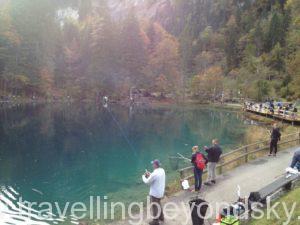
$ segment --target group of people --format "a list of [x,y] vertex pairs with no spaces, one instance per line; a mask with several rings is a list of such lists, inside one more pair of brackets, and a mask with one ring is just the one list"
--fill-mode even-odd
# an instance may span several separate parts
[[[208,175],[205,183],[204,184],[209,186],[215,184],[216,184],[216,166],[219,161],[222,154],[222,150],[217,139],[213,139],[211,147],[204,146],[204,150],[206,154],[200,152],[198,146],[194,146],[192,149],[192,153],[191,162],[194,167],[195,189],[196,193],[200,191],[202,186],[202,175],[205,168],[207,168]],[[165,192],[166,176],[165,170],[161,166],[161,162],[157,159],[151,162],[153,167],[153,172],[146,171],[142,177],[143,183],[150,185],[150,192],[149,192],[151,204],[152,216],[153,220],[148,224],[153,225],[158,225],[164,221],[164,216],[163,209],[161,205],[161,201],[164,196]],[[270,150],[270,155],[276,155],[277,151],[277,144],[280,139],[281,135],[277,124],[273,124],[273,129],[271,133]],[[292,162],[290,166],[291,168],[296,169],[300,172],[300,149],[294,153]],[[88,225],[84,221],[78,224],[81,225]]]
[[222,154],[222,150],[217,139],[213,139],[215,140],[212,140],[212,146],[210,147],[205,146],[203,150],[207,153],[205,154],[200,152],[198,146],[194,146],[192,149],[193,155],[192,153],[191,163],[193,164],[194,168],[195,187],[195,191],[198,192],[201,190],[202,184],[202,175],[205,168],[207,167],[207,171],[208,173],[206,182],[204,184],[208,186],[215,184],[216,184],[216,168],[217,164],[219,161]]
[[244,104],[245,109],[246,109],[258,112],[265,113],[276,114],[284,116],[289,116],[293,118],[298,116],[297,115],[298,110],[294,103],[288,103],[276,102],[273,100],[271,100],[264,103],[260,103],[246,102]]
[[[209,186],[216,183],[216,167],[222,153],[222,150],[217,139],[212,140],[212,146],[210,147],[205,146],[204,150],[206,154],[201,153],[198,146],[194,146],[192,149],[193,155],[192,153],[191,162],[194,166],[195,184],[195,191],[199,192],[201,190],[202,182],[202,177],[203,171],[207,166],[208,174],[207,180],[204,184]],[[148,224],[153,225],[158,225],[164,221],[164,214],[161,205],[161,201],[164,196],[165,188],[166,174],[164,170],[161,166],[161,162],[157,159],[153,161],[152,160],[153,172],[146,171],[142,177],[143,183],[150,185],[150,190],[149,194],[150,198],[152,213],[153,220]]]
[[[202,153],[197,146],[192,147],[192,151],[191,162],[193,165],[194,169],[195,189],[192,191],[200,192],[202,185],[202,178],[203,172],[207,167],[207,178],[205,183],[204,181],[204,185],[210,186],[216,184],[216,169],[217,165],[220,160],[222,154],[222,150],[217,139],[213,139],[211,147],[204,146]],[[151,203],[152,208],[152,212],[153,220],[148,224],[153,225],[158,225],[164,221],[164,216],[163,211],[161,205],[161,200],[164,196],[165,188],[166,175],[164,170],[161,166],[160,160],[153,160],[152,163],[154,169],[152,173],[146,171],[142,178],[144,183],[150,185],[150,194],[149,192]],[[277,124],[275,123],[271,132],[270,149],[269,156],[276,156],[278,150],[277,145],[281,138],[281,133]],[[295,152],[290,168],[297,169],[300,171],[300,150]]]

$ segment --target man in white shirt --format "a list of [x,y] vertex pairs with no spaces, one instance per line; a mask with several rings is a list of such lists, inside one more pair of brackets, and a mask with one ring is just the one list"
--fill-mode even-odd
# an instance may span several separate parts
[[152,173],[151,173],[147,171],[146,172],[142,177],[144,183],[150,185],[150,190],[149,194],[150,196],[152,213],[153,217],[153,221],[148,224],[152,225],[159,225],[160,220],[162,222],[164,221],[164,217],[163,210],[161,204],[161,200],[164,196],[165,188],[165,182],[166,178],[165,176],[165,172],[163,168],[161,168],[161,164],[159,160],[155,159],[157,160],[155,160],[151,162],[153,166],[154,169]]

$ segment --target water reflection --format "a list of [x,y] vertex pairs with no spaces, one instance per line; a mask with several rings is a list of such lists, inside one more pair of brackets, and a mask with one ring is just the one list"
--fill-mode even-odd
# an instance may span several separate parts
[[[219,138],[224,148],[234,146],[242,142],[247,125],[243,121],[237,112],[206,108],[192,107],[184,108],[180,107],[158,108],[127,108],[112,106],[105,108],[93,105],[74,105],[50,105],[20,106],[11,108],[1,107],[0,112],[0,185],[8,188],[1,190],[1,195],[16,205],[15,197],[22,193],[21,196],[28,201],[43,202],[41,201],[56,202],[64,206],[65,202],[88,201],[90,195],[97,196],[107,195],[112,199],[127,201],[141,199],[147,192],[147,188],[141,184],[140,176],[146,168],[150,169],[149,161],[155,158],[160,158],[170,177],[178,173],[174,169],[180,165],[174,165],[168,160],[168,156],[174,155],[178,152],[188,156],[192,145],[197,144],[201,146],[210,144],[212,138]],[[10,204],[10,208],[0,207],[7,220],[16,220],[31,224],[14,214],[15,208]],[[40,218],[33,218],[45,222],[34,224],[56,223],[60,220],[46,221]]]

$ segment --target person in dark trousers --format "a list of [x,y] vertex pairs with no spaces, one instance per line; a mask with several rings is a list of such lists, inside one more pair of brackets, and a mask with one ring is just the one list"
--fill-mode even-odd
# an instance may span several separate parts
[[299,165],[300,167],[300,149],[298,150],[294,153],[294,154],[292,162],[290,167],[294,169],[295,167],[299,170],[300,170]]
[[165,172],[163,168],[161,168],[161,164],[159,160],[157,159],[153,161],[152,160],[153,169],[154,169],[152,173],[151,173],[147,171],[146,172],[142,177],[142,179],[144,183],[149,185],[150,187],[150,191],[149,193],[151,205],[153,220],[148,224],[153,225],[159,225],[161,221],[162,222],[164,221],[164,217],[163,208],[161,204],[161,200],[164,196],[165,190],[165,185],[166,177]]
[[[195,186],[195,191],[198,192],[201,190],[202,184],[202,179],[203,169],[204,169],[207,162],[205,155],[199,152],[199,148],[198,146],[194,146],[192,149],[193,155],[192,153],[191,162],[194,166],[194,170]],[[199,168],[199,164],[202,164],[204,163],[204,168]],[[199,163],[197,160],[201,159],[204,161],[201,163]]]
[[271,133],[270,150],[269,156],[272,156],[272,153],[275,157],[276,156],[278,148],[278,140],[279,142],[281,138],[281,134],[279,129],[276,123],[273,126],[273,128]]
[[208,175],[207,180],[205,183],[205,185],[215,184],[216,182],[216,167],[218,162],[219,162],[222,151],[221,147],[219,146],[219,142],[217,139],[213,139],[215,140],[212,140],[212,147],[208,148],[206,145],[204,148],[207,153],[207,157],[208,161],[207,167]]

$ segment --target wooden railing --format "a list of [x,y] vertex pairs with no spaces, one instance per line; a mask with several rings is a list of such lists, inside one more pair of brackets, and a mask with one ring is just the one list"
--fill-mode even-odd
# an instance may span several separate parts
[[[269,149],[269,144],[270,140],[266,140],[251,144],[240,147],[234,150],[222,155],[220,161],[217,166],[218,173],[221,174],[226,170],[232,169],[240,165],[248,162],[248,161],[256,159],[258,157],[265,155],[265,151]],[[289,147],[300,145],[300,132],[282,136],[281,140],[278,144],[278,149],[279,151]],[[184,180],[193,178],[193,166],[190,166],[179,170],[180,178]],[[207,172],[205,169],[204,174]]]
[[244,110],[250,112],[261,115],[276,119],[282,120],[284,121],[293,123],[298,124],[300,123],[300,114],[296,112],[294,112],[283,110],[276,110],[273,112],[271,112],[268,108],[267,110],[263,108],[264,109],[255,108],[248,106],[249,107],[245,107]]

